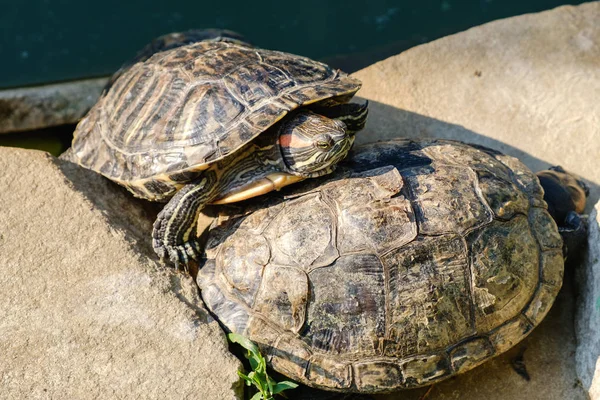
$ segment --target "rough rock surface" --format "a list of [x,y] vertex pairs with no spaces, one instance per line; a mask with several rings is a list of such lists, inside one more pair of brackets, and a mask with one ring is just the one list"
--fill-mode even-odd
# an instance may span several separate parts
[[0,133],[30,130],[77,122],[97,100],[107,80],[106,78],[98,78],[26,88],[0,90]]
[[592,400],[600,400],[600,202],[598,202],[589,219],[588,244],[588,252],[586,261],[577,276],[580,287],[579,299],[576,319],[577,335],[577,351],[576,355],[577,365],[577,372],[584,387],[589,388],[589,393]]
[[[600,110],[600,1],[575,7],[561,7],[550,11],[497,21],[414,48],[353,74],[364,82],[359,95],[370,100],[370,114],[366,129],[357,136],[358,143],[396,137],[436,137],[456,139],[488,146],[519,158],[535,171],[559,164],[583,176],[591,187],[590,209],[599,197],[600,170],[598,166]],[[576,373],[574,320],[575,306],[572,274],[567,271],[562,291],[545,321],[523,342],[507,353],[465,374],[431,387],[426,400],[455,399],[586,399],[592,382],[580,381]],[[424,389],[383,396],[377,399],[419,399],[428,391]],[[530,380],[516,372],[523,364]]]
[[149,237],[154,210],[100,176],[41,152],[0,147],[0,336],[0,397],[13,399],[36,398],[59,399],[134,398],[178,398],[232,399],[241,398],[241,383],[236,373],[241,363],[228,352],[227,343],[217,323],[208,318],[191,279],[168,271],[153,260]]

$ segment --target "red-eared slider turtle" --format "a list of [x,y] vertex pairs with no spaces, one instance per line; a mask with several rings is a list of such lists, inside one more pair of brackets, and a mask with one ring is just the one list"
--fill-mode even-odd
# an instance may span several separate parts
[[199,253],[196,229],[198,212],[209,202],[227,203],[266,193],[297,181],[330,173],[338,162],[345,157],[353,142],[355,133],[363,127],[367,116],[367,106],[347,103],[360,87],[360,82],[344,73],[307,58],[281,52],[254,48],[237,39],[219,36],[187,45],[189,38],[208,39],[193,30],[184,35],[163,37],[140,53],[139,62],[119,70],[118,78],[77,126],[68,158],[82,166],[98,172],[129,189],[135,196],[154,201],[168,201],[155,223],[152,235],[154,248],[161,258],[168,258],[176,264],[186,263]]
[[[332,176],[307,183],[286,193],[271,195],[260,207],[253,203],[221,211],[210,228],[197,279],[205,303],[225,327],[258,343],[273,369],[307,385],[331,390],[373,393],[428,385],[468,370],[509,349],[524,338],[547,314],[561,286],[563,274],[563,243],[556,224],[549,213],[538,178],[516,159],[491,150],[450,141],[398,141],[371,144],[356,149]],[[560,170],[543,173],[552,193],[571,193],[564,208],[558,199],[554,206],[568,211],[559,223],[572,231],[578,230],[577,214],[585,203],[584,185]]]

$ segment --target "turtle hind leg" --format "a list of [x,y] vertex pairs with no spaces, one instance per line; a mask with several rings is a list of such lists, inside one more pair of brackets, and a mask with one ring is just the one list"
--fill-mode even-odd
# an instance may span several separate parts
[[197,260],[202,250],[198,237],[197,226],[199,213],[206,204],[215,198],[218,192],[216,174],[212,171],[207,171],[200,179],[185,186],[170,200],[158,215],[153,227],[152,238],[153,248],[161,259],[170,261],[178,268],[183,265],[186,270],[191,259]]

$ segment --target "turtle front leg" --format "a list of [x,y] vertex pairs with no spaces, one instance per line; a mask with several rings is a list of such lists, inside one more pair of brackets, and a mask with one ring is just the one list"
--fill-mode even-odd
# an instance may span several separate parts
[[580,249],[585,246],[587,238],[587,218],[571,210],[567,215],[563,225],[558,227],[560,233],[563,239],[563,253],[566,260],[574,259],[578,259],[581,252]]
[[158,215],[153,227],[153,248],[161,259],[168,259],[175,264],[176,269],[181,264],[187,265],[191,258],[196,260],[201,253],[201,249],[198,240],[197,223],[199,213],[204,206],[215,198],[218,193],[216,174],[212,171],[206,171],[200,179],[185,186],[170,200]]

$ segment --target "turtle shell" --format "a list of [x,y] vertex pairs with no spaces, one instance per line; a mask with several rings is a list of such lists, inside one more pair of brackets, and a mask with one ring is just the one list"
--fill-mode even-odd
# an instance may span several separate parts
[[75,131],[72,150],[78,163],[124,185],[141,197],[156,199],[168,197],[212,163],[223,158],[239,149],[297,107],[323,101],[347,102],[360,87],[360,82],[344,73],[307,58],[276,51],[264,50],[224,41],[204,41],[157,53],[144,62],[138,63],[123,72],[111,88],[79,123]]
[[233,209],[213,222],[197,281],[206,305],[227,328],[250,338],[258,344],[274,369],[308,385],[331,390],[373,393],[427,385],[466,371],[503,352],[522,340],[547,314],[561,286],[563,271],[562,240],[543,200],[543,192],[535,175],[516,159],[496,152],[449,141],[401,141],[371,144],[358,148],[333,176],[319,182],[309,182],[285,195],[272,195],[266,208],[248,204],[246,209]]

